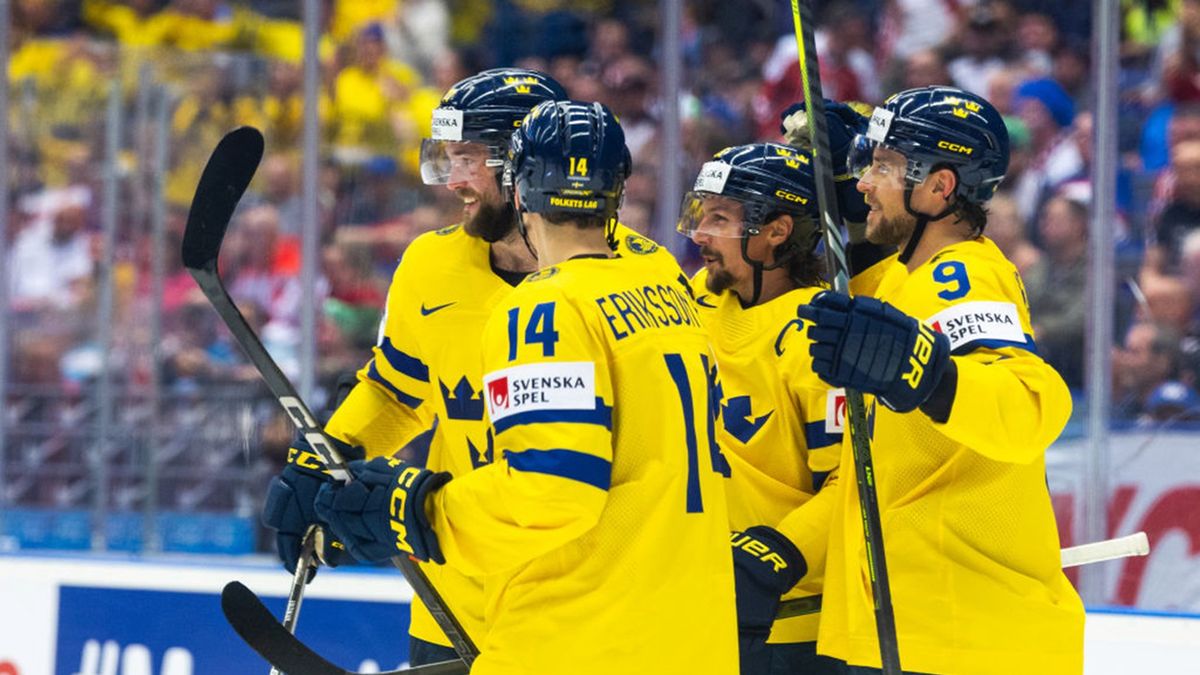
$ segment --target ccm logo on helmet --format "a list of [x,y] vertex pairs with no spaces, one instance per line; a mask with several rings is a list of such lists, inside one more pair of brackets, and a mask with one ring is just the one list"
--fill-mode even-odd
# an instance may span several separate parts
[[937,142],[937,146],[950,151],[968,155],[973,154],[973,148],[943,140]]
[[801,196],[780,189],[775,191],[775,196],[784,200],[796,203],[806,204],[808,200]]

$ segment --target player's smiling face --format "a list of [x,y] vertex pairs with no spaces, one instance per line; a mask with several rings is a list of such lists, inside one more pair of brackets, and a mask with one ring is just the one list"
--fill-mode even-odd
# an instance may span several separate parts
[[906,240],[915,224],[915,219],[907,210],[904,203],[906,161],[903,155],[893,150],[880,146],[875,148],[872,163],[859,180],[857,189],[864,194],[865,201],[870,208],[867,218],[867,239],[876,244],[898,246]]
[[482,143],[447,143],[446,152],[450,162],[450,175],[446,186],[463,201],[463,224],[468,233],[478,237],[484,230],[493,229],[496,225],[493,221],[500,217],[502,199],[495,169],[488,167],[489,149]]

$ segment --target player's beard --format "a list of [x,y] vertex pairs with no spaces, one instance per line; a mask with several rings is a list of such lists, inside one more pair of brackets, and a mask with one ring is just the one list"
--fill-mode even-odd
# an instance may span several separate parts
[[903,245],[913,231],[916,223],[915,217],[910,214],[906,213],[896,217],[885,217],[880,213],[877,221],[873,225],[868,218],[867,238],[871,243],[886,246],[898,246]]
[[705,282],[706,288],[711,292],[718,295],[731,287],[736,283],[736,279],[724,266],[724,260],[723,255],[705,247],[701,247],[701,256],[714,258],[719,267],[715,267],[707,276]]
[[478,207],[475,213],[463,227],[468,235],[478,237],[490,243],[502,240],[512,232],[515,226],[515,210],[511,203],[502,201],[490,202],[481,199],[478,203]]

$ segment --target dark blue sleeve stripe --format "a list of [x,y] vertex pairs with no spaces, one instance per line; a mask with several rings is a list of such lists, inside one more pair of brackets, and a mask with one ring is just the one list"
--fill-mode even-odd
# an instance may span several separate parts
[[1032,335],[1025,334],[1025,341],[1021,342],[1002,340],[985,339],[970,341],[960,345],[952,350],[952,355],[959,356],[969,353],[981,348],[999,349],[1002,348],[1016,348],[1026,350],[1038,356],[1038,351]]
[[830,474],[830,472],[813,472],[812,477],[812,486],[815,491],[819,491]]
[[505,457],[511,467],[519,471],[552,475],[580,482],[607,491],[611,484],[611,463],[599,457],[576,451],[563,449],[542,450],[529,449],[522,451],[505,451]]
[[428,366],[419,359],[408,354],[398,349],[390,342],[390,338],[384,337],[379,347],[389,365],[395,370],[414,379],[424,382],[429,382],[429,373]]
[[825,419],[804,424],[804,433],[806,444],[809,449],[814,449],[842,443],[842,434],[838,433],[830,434],[825,431]]
[[611,431],[612,427],[612,407],[605,405],[601,399],[597,396],[595,409],[559,409],[537,410],[514,414],[494,422],[495,433],[498,434],[518,425],[540,423],[569,423],[592,424],[602,426]]
[[386,388],[401,403],[415,410],[423,403],[423,399],[407,394],[385,379],[379,372],[373,359],[370,363],[368,371],[368,377]]

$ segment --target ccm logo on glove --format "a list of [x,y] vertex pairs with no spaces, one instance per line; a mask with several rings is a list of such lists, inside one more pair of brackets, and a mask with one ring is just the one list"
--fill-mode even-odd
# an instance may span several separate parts
[[[397,486],[392,490],[389,512],[391,518],[390,527],[396,534],[396,549],[412,555],[413,549],[408,541],[407,529],[405,521],[405,513],[410,491],[414,481],[421,473],[422,469],[412,466],[408,466],[397,475],[396,482]],[[397,460],[392,460],[388,463],[394,465],[401,463]]]

